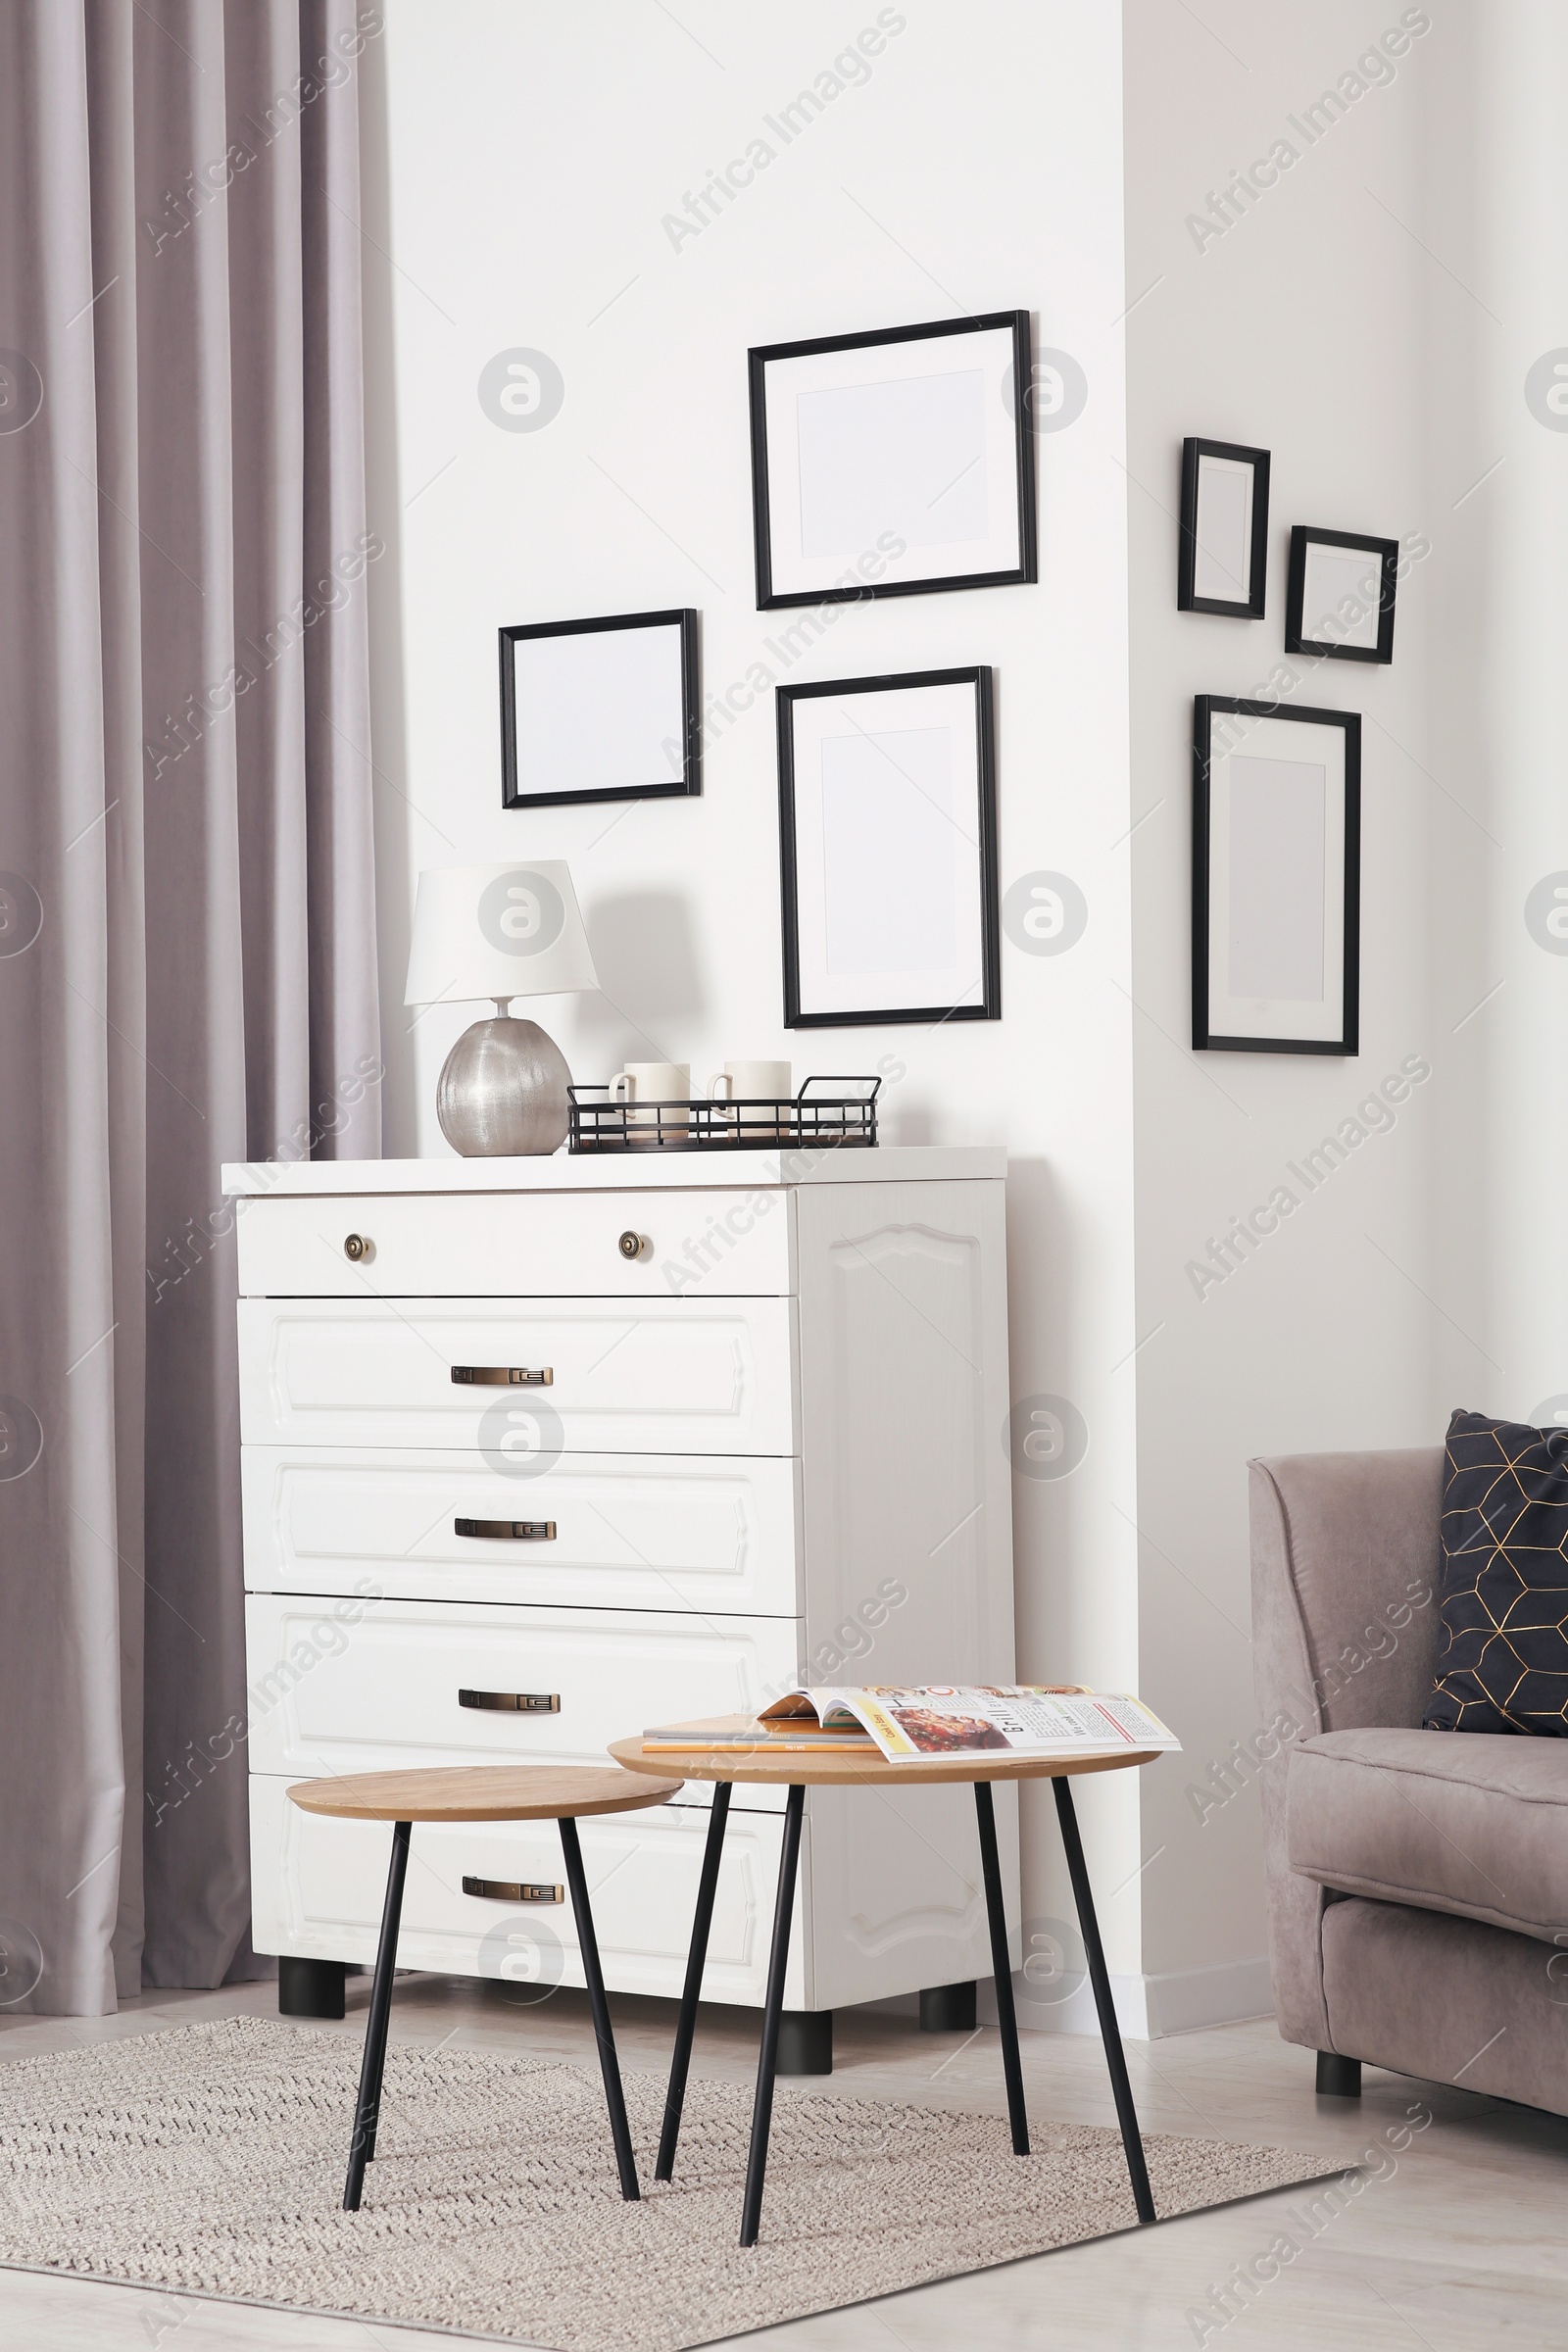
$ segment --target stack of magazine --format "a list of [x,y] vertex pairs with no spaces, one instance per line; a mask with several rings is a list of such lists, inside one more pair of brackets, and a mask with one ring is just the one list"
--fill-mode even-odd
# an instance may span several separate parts
[[649,1729],[643,1735],[644,1753],[746,1752],[756,1757],[814,1753],[877,1755],[891,1761],[979,1758],[1005,1752],[1021,1757],[1069,1758],[1126,1751],[1179,1751],[1180,1741],[1137,1697],[1102,1694],[1078,1686],[913,1686],[798,1689],[785,1694],[755,1718],[733,1717]]

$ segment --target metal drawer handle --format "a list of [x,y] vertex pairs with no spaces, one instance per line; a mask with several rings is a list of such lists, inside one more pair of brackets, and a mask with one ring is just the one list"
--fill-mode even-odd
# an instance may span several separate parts
[[374,1257],[373,1244],[369,1238],[351,1232],[344,1240],[343,1247],[345,1256],[355,1263]]
[[457,1366],[451,1367],[451,1382],[458,1385],[503,1386],[553,1386],[553,1367],[531,1368],[497,1366]]
[[464,1874],[461,1886],[466,1894],[486,1899],[521,1904],[562,1903],[565,1891],[562,1884],[495,1881]]
[[511,1692],[459,1689],[458,1700],[461,1707],[488,1711],[512,1711],[521,1713],[561,1713],[560,1693]]
[[648,1237],[629,1229],[619,1234],[617,1248],[622,1258],[631,1262],[651,1254],[652,1245]]
[[459,1516],[454,1518],[453,1531],[457,1537],[508,1541],[555,1541],[557,1537],[557,1523],[551,1520],[493,1520]]

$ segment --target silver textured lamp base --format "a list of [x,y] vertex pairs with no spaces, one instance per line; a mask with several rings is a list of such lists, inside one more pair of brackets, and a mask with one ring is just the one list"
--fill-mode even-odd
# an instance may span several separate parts
[[568,1132],[567,1088],[570,1072],[564,1057],[553,1040],[533,1021],[503,1016],[476,1021],[459,1038],[448,1056],[438,1081],[437,1111],[441,1128],[451,1146],[463,1156],[532,1155],[554,1152],[565,1140]]

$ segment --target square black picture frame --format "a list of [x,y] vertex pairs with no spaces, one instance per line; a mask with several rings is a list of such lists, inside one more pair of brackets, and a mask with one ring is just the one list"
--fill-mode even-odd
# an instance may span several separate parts
[[[1214,695],[1195,696],[1193,746],[1192,952],[1193,1042],[1194,1051],[1265,1052],[1355,1057],[1359,1051],[1360,767],[1360,714],[1319,708],[1295,709],[1271,703]],[[1215,911],[1212,884],[1212,777],[1215,720],[1227,714],[1255,723],[1319,725],[1344,730],[1344,755],[1341,1022],[1339,1035],[1329,1040],[1217,1033],[1210,1028],[1210,930]],[[1256,751],[1268,757],[1261,742]]]
[[[503,626],[499,630],[502,775],[502,807],[507,809],[607,801],[700,796],[702,740],[698,615],[696,609],[674,610]],[[657,775],[610,786],[530,791],[519,790],[518,710],[514,651],[519,643],[654,628],[677,631],[679,667],[677,740],[682,759],[679,776]]]
[[[992,668],[979,666],[779,686],[776,695],[780,818],[781,901],[785,1026],[790,1029],[1001,1019],[1001,967],[994,698]],[[980,946],[979,1002],[948,1005],[921,1004],[802,1011],[801,902],[795,714],[801,704],[819,698],[897,693],[951,687],[971,687],[974,697],[976,825],[976,884]]]
[[[1183,443],[1181,482],[1177,610],[1243,619],[1261,619],[1265,614],[1269,491],[1271,457],[1269,450],[1189,436]],[[1198,533],[1203,461],[1213,459],[1230,466],[1249,466],[1252,472],[1250,527],[1249,538],[1247,595],[1222,599],[1196,591],[1200,552]]]
[[[1292,528],[1289,562],[1285,649],[1288,653],[1305,653],[1333,659],[1382,664],[1392,664],[1399,548],[1396,539],[1298,525]],[[1309,639],[1303,636],[1303,611],[1308,554],[1312,545],[1362,553],[1378,562],[1378,632],[1375,647],[1358,646],[1333,640]]]
[[[1026,309],[968,318],[755,347],[749,352],[749,373],[757,607],[760,611],[879,597],[1034,583],[1038,580],[1035,436],[1027,398],[1033,382],[1030,314]],[[1011,341],[1011,429],[1017,550],[1016,564],[963,573],[887,579],[861,570],[851,585],[832,575],[846,568],[836,557],[823,558],[824,583],[785,590],[776,585],[769,480],[767,370],[776,363],[936,339],[953,340],[958,364],[964,337],[1003,331]],[[868,549],[862,563],[876,554]]]

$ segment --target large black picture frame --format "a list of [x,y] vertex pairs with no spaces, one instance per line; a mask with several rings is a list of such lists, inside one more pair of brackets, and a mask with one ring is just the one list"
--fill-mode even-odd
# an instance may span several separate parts
[[[1030,313],[1020,309],[969,318],[756,347],[749,352],[749,368],[755,551],[758,610],[860,600],[869,597],[944,592],[1036,582],[1038,578],[1035,438],[1028,403],[1033,383]],[[769,489],[767,412],[767,368],[777,362],[944,337],[957,344],[967,335],[1002,330],[1011,335],[1011,442],[1014,464],[1018,560],[1014,565],[968,573],[889,580],[863,574],[850,585],[825,577],[823,585],[782,591],[775,586]],[[837,559],[823,558],[825,574],[833,571]]]
[[[505,809],[632,799],[699,796],[702,788],[701,765],[702,738],[698,616],[696,609],[664,611],[503,626],[498,631],[501,695],[502,803]],[[658,776],[602,788],[521,792],[519,788],[514,648],[519,642],[658,627],[678,632],[680,776]]]
[[[776,695],[780,813],[781,899],[785,1026],[791,1029],[1001,1019],[1001,967],[993,674],[989,666],[980,666],[779,686]],[[802,704],[817,698],[954,687],[971,687],[974,699],[977,872],[980,949],[979,1002],[951,1004],[914,1004],[802,1011],[802,984],[795,713]]]
[[[1359,1053],[1360,765],[1360,716],[1356,713],[1325,709],[1294,709],[1276,704],[1222,696],[1199,695],[1194,702],[1193,760],[1192,946],[1193,1046],[1195,1051],[1261,1052],[1354,1056]],[[1212,796],[1215,721],[1227,714],[1248,721],[1258,731],[1271,724],[1321,726],[1344,730],[1342,961],[1338,976],[1341,994],[1338,1034],[1329,1039],[1219,1033],[1210,1026],[1210,930],[1214,919]],[[1269,758],[1266,735],[1253,744],[1254,754]]]

